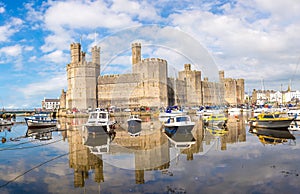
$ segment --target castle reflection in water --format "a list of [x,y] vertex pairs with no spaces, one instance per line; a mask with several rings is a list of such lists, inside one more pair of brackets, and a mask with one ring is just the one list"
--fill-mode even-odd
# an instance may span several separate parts
[[[195,155],[203,155],[210,149],[226,150],[228,144],[246,141],[246,130],[245,117],[236,118],[234,117],[228,117],[227,129],[217,129],[203,127],[201,119],[196,118],[196,125],[190,134],[183,134],[177,139],[173,139],[169,137],[163,132],[162,127],[159,121],[154,119],[144,118],[149,122],[143,122],[143,128],[140,136],[130,136],[122,123],[125,123],[125,118],[120,117],[115,119],[121,124],[115,129],[115,133],[110,135],[98,135],[93,133],[89,133],[83,130],[83,125],[87,120],[83,118],[60,118],[59,130],[61,130],[64,138],[69,144],[69,164],[70,168],[74,169],[74,187],[84,187],[86,179],[92,179],[98,183],[105,181],[104,165],[109,165],[116,166],[119,168],[135,169],[135,178],[136,184],[141,184],[145,183],[144,171],[158,170],[167,171],[170,166],[170,162],[179,156],[185,156],[186,160],[193,160]],[[184,146],[176,146],[176,141],[183,141],[187,144]],[[127,160],[127,156],[131,156],[132,160]],[[178,153],[174,155],[174,150]],[[92,173],[94,177],[89,177]],[[122,160],[120,163],[116,160]]]

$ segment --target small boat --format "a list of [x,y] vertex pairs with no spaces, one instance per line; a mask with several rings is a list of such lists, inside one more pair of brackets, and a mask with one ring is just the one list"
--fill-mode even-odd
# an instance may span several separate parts
[[203,121],[205,125],[218,126],[225,126],[227,123],[228,118],[224,115],[226,114],[212,114],[214,115],[210,115],[209,117],[203,119]]
[[129,119],[127,120],[128,126],[128,133],[131,135],[136,136],[140,134],[142,129],[141,124],[142,126],[142,121],[140,117],[138,116],[140,115],[130,115]]
[[264,128],[275,129],[288,128],[293,120],[294,119],[289,117],[285,114],[281,113],[262,113],[255,117],[251,118],[249,121],[250,128],[251,127]]
[[34,128],[55,127],[57,124],[57,120],[50,117],[49,113],[38,113],[30,117],[25,117],[25,121],[29,129],[30,128]]
[[1,118],[0,119],[0,126],[14,125],[13,124],[13,122],[12,121]]
[[169,107],[165,110],[167,111],[160,112],[159,115],[159,119],[161,122],[165,122],[171,117],[173,117],[179,115],[184,115],[187,113],[185,112],[184,112],[180,110],[179,110],[177,106],[171,106],[173,107]]
[[288,129],[276,130],[264,128],[255,128],[251,127],[249,130],[250,133],[255,134],[257,135],[259,139],[264,145],[267,144],[273,144],[271,145],[287,143],[289,139],[290,140],[294,140],[296,139],[295,136],[290,133]]
[[109,116],[109,112],[105,110],[99,109],[95,110],[97,111],[93,111],[89,113],[89,117],[87,122],[82,126],[87,128],[89,132],[103,132],[108,133],[114,130],[116,122],[115,121],[111,121]]
[[294,118],[294,120],[300,120],[300,109],[289,109],[291,110],[287,111],[288,116],[292,118]]
[[288,128],[288,130],[293,131],[300,131],[300,122],[295,120],[296,121],[292,122]]
[[177,115],[179,116],[175,116],[168,119],[166,123],[164,123],[165,130],[184,130],[189,132],[194,128],[195,122],[192,122],[190,116],[186,115]]
[[228,108],[228,114],[232,115],[236,115],[241,114],[242,110],[241,108],[235,107],[230,107],[232,108]]

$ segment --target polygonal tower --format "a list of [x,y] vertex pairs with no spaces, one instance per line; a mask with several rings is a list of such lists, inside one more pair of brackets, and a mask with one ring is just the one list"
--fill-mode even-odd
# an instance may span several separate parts
[[78,43],[72,43],[70,47],[71,55],[71,63],[67,65],[67,69],[68,87],[66,95],[66,108],[69,109],[85,110],[90,108],[93,109],[97,108],[97,79],[100,73],[100,48],[96,47],[92,47],[92,62],[87,62],[85,59],[85,52],[81,52],[81,45]]

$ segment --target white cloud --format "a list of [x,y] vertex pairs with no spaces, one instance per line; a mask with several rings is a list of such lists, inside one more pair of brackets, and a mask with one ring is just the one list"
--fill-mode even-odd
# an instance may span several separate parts
[[69,57],[60,50],[57,50],[55,51],[43,56],[42,58],[44,61],[51,62],[59,64],[65,64],[67,63],[69,58],[67,58]]
[[5,12],[5,8],[4,7],[0,7],[0,13],[4,13]]
[[158,15],[157,16],[157,11],[154,6],[150,4],[146,1],[142,1],[140,2],[136,1],[122,0],[114,0],[112,6],[109,8],[113,11],[117,13],[123,13],[127,14],[131,16],[131,18],[138,17],[139,20],[148,20],[157,21],[162,18]]
[[[257,1],[254,5],[252,1],[242,1],[233,6],[223,6],[225,11],[224,14],[215,14],[211,12],[198,10],[199,9],[186,10],[172,14],[169,18],[172,23],[193,36],[207,47],[211,53],[213,53],[220,69],[224,69],[228,77],[243,78],[252,80],[256,79],[258,83],[261,78],[270,79],[288,77],[292,70],[287,68],[282,71],[282,67],[296,62],[300,52],[300,38],[296,35],[300,29],[300,21],[288,20],[289,17],[299,18],[300,14],[299,5],[294,5],[296,1],[288,1],[286,5],[277,1],[265,1],[261,4]],[[292,6],[291,14],[285,14],[284,19],[280,19],[282,8]],[[265,72],[270,72],[271,68],[273,73],[270,74]]]
[[0,48],[0,53],[3,53],[8,56],[19,56],[22,52],[22,46],[18,45],[13,45],[15,46],[8,46]]
[[60,92],[62,88],[66,88],[67,84],[66,78],[66,74],[64,73],[51,78],[44,79],[44,81],[37,81],[39,82],[29,84],[26,86],[18,89],[18,91],[24,94],[25,98],[33,98],[37,96],[47,96],[47,94],[54,93],[59,93],[59,90]]

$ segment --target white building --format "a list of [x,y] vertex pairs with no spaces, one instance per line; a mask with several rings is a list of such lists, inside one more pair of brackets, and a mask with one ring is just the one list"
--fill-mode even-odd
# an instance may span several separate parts
[[42,109],[47,110],[58,110],[60,106],[60,100],[58,99],[48,99],[44,98],[44,100],[42,102]]

